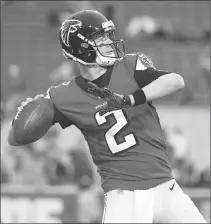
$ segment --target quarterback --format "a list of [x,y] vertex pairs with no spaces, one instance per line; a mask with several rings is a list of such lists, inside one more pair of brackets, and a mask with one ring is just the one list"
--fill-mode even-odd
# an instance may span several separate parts
[[[202,223],[206,222],[193,202],[182,190],[172,175],[167,155],[165,139],[156,109],[151,101],[180,90],[185,86],[182,76],[172,72],[156,69],[150,59],[141,52],[133,54],[125,54],[123,40],[117,40],[114,33],[115,27],[112,21],[108,21],[101,13],[93,10],[84,10],[75,13],[62,23],[59,33],[59,37],[63,54],[67,60],[73,60],[80,65],[80,74],[68,82],[49,88],[46,95],[38,95],[33,99],[29,98],[21,104],[11,126],[8,138],[9,145],[17,145],[24,144],[16,141],[18,134],[15,130],[18,118],[28,106],[39,98],[47,100],[53,105],[52,109],[54,115],[51,122],[39,124],[36,128],[48,129],[57,122],[64,128],[74,125],[82,132],[89,146],[91,155],[101,177],[101,184],[104,191],[105,200],[104,213],[102,219],[102,223]],[[26,114],[28,123],[31,114]],[[38,136],[33,136],[36,141]],[[19,132],[23,131],[19,128]]]

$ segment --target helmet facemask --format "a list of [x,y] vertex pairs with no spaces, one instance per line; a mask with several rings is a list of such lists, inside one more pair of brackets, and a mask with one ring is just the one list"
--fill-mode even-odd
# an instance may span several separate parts
[[[93,33],[89,36],[86,38],[94,42],[94,47],[107,46],[111,46],[115,52],[115,55],[117,55],[113,58],[120,58],[124,56],[125,54],[125,50],[123,40],[118,40],[116,39],[114,31],[115,31],[115,27],[112,21],[110,20],[111,21],[104,22],[102,25],[103,29],[100,30]],[[110,44],[106,44],[102,43],[99,45],[96,44],[95,40],[100,37],[104,35],[105,34],[107,34],[108,38],[112,41],[111,42]],[[101,55],[101,56],[105,56],[101,54],[100,50],[99,52]],[[119,46],[120,44],[122,45],[121,47]],[[108,55],[107,57],[109,57]]]

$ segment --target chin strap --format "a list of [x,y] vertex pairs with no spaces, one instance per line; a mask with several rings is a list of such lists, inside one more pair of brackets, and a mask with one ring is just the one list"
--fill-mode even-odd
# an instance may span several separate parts
[[101,66],[105,66],[106,67],[111,66],[115,63],[116,59],[117,58],[112,58],[101,55],[99,52],[96,52],[98,57],[96,59],[96,63]]
[[[82,64],[86,66],[93,67],[97,67],[99,66],[104,67],[108,67],[113,65],[116,60],[115,58],[110,58],[101,56],[98,52],[98,57],[100,62],[98,63],[99,62],[91,63],[87,63],[75,57],[71,54],[70,54],[63,49],[62,50],[63,52],[63,56],[67,59],[73,60]],[[107,60],[103,60],[106,59],[104,58],[109,59]]]
[[70,59],[80,63],[86,66],[97,66],[98,65],[97,62],[93,63],[88,63],[81,60],[75,57],[71,54],[70,54],[63,49],[62,48],[63,54],[63,55],[66,59]]

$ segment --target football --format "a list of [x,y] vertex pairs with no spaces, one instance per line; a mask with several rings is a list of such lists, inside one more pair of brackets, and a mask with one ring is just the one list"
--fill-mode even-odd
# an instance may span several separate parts
[[13,129],[14,139],[17,143],[22,145],[29,144],[38,140],[46,133],[51,126],[53,121],[54,113],[54,106],[52,100],[48,98],[41,97],[36,99],[31,102],[30,102],[19,112],[17,114],[13,122]]

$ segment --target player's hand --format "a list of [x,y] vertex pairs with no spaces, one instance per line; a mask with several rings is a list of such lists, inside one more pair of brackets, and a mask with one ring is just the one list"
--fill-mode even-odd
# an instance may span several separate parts
[[119,94],[113,92],[107,88],[100,88],[96,85],[90,82],[89,81],[90,87],[88,88],[88,92],[96,97],[103,99],[108,103],[102,107],[99,112],[101,116],[102,115],[111,111],[120,109],[127,108],[131,106],[131,102],[129,97]]
[[21,103],[21,105],[17,108],[19,112],[20,111],[26,106],[26,105],[34,100],[35,100],[41,97],[45,97],[44,96],[43,94],[41,94],[37,95],[34,99],[32,98],[26,98],[26,100]]

